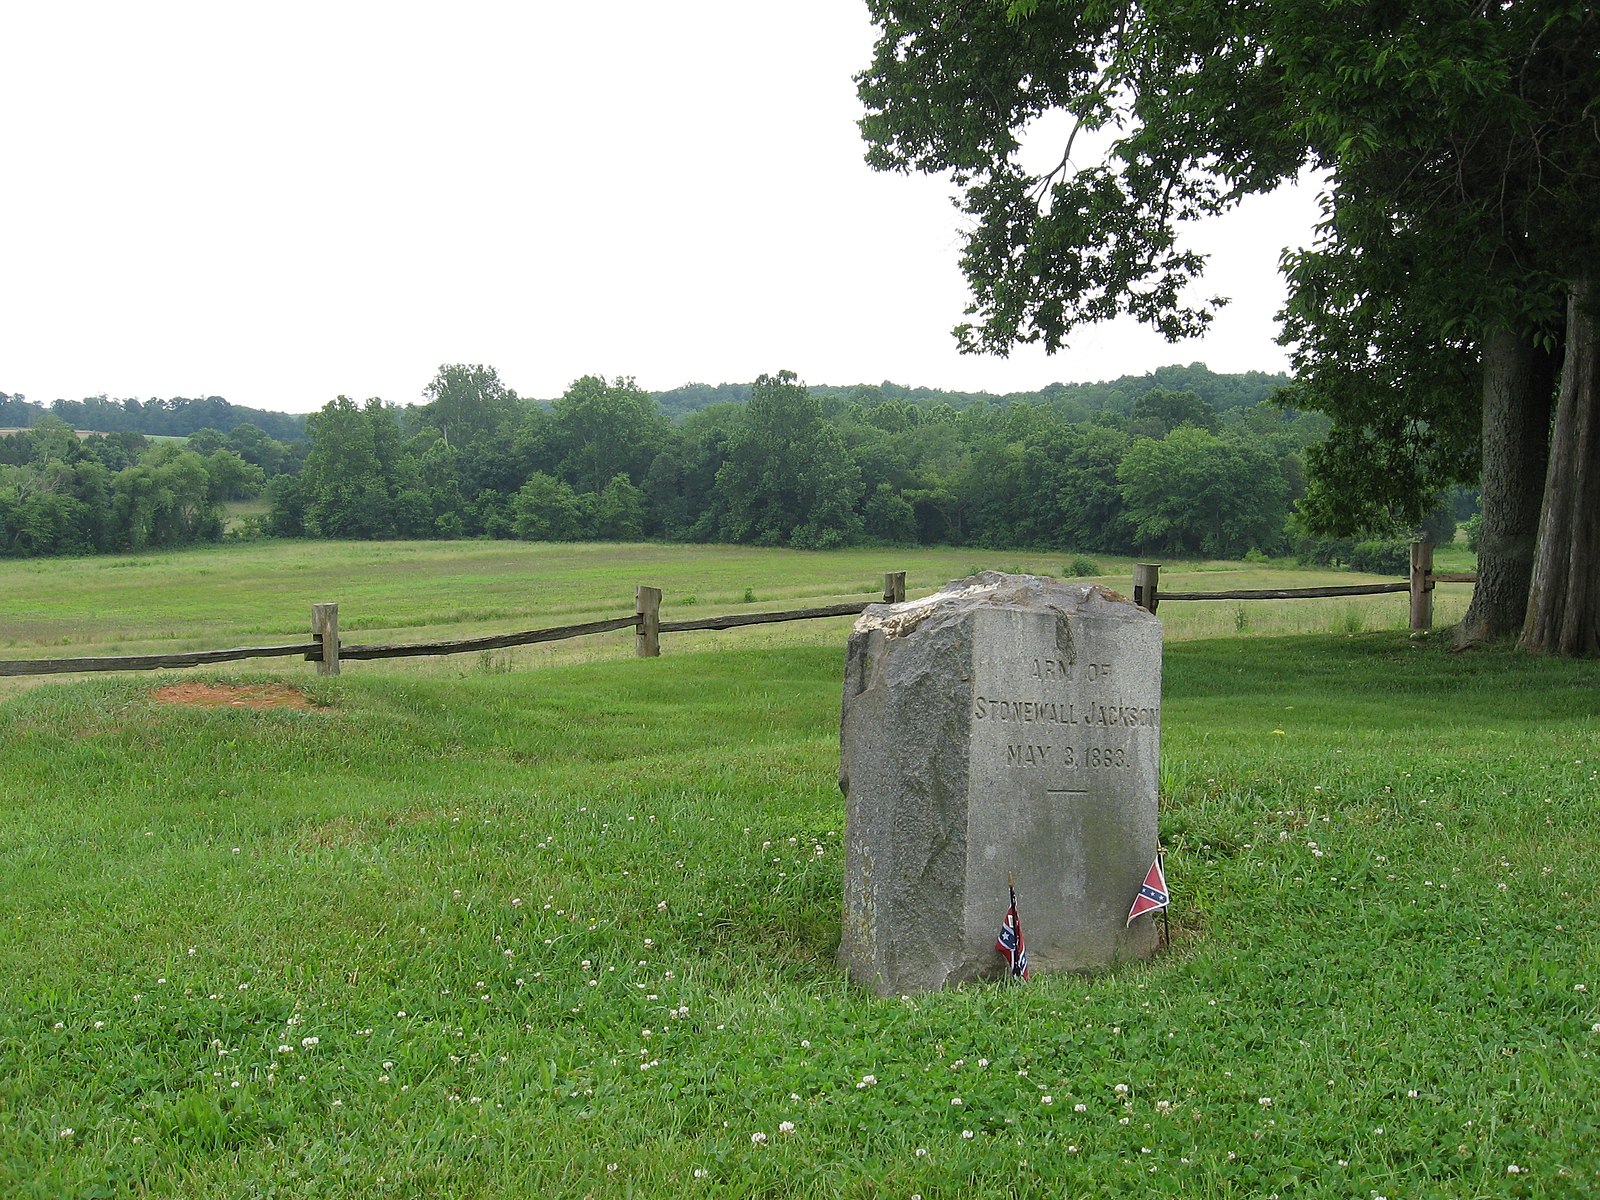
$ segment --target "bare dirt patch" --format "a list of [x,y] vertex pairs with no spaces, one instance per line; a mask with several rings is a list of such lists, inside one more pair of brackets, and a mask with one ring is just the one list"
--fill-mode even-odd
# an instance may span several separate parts
[[321,707],[311,702],[298,688],[284,684],[261,684],[239,685],[190,682],[166,686],[152,691],[152,698],[160,703],[212,707],[237,707],[257,709],[291,708],[301,710],[314,710]]

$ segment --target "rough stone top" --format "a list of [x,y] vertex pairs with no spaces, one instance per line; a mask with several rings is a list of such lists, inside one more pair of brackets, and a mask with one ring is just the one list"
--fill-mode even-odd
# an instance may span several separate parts
[[858,634],[880,629],[887,638],[905,637],[935,615],[944,617],[984,607],[1056,612],[1065,615],[1116,617],[1122,620],[1145,620],[1158,623],[1158,619],[1120,594],[1101,585],[1072,583],[1048,577],[986,571],[953,582],[929,596],[894,604],[872,604],[866,609],[853,627]]

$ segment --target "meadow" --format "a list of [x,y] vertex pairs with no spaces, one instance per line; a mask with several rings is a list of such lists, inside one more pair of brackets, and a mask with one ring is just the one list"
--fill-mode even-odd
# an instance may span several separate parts
[[[512,542],[315,542],[295,539],[128,556],[0,561],[0,658],[19,658],[159,653],[305,641],[313,602],[338,601],[344,642],[396,642],[471,637],[631,614],[636,583],[663,587],[662,620],[871,600],[881,596],[883,572],[904,569],[910,597],[986,568],[1086,579],[1130,595],[1133,560],[1096,555],[1090,576],[1073,572],[1074,555],[933,548],[807,552],[720,545],[531,544]],[[1404,630],[1408,605],[1404,594],[1275,602],[1172,602],[1160,608],[1168,641],[1231,635]],[[367,673],[459,675],[632,656],[633,635],[627,632],[464,657],[347,663],[345,670]],[[1163,564],[1161,587],[1174,592],[1321,586],[1393,580],[1347,572],[1296,568],[1292,563],[1182,562]],[[837,645],[848,632],[849,618],[763,629],[667,635],[663,652],[742,645]],[[1470,587],[1442,584],[1435,593],[1436,624],[1457,621],[1470,599]],[[1473,569],[1468,552],[1444,548],[1435,559],[1439,571]],[[28,680],[0,678],[0,696],[31,685]],[[282,660],[261,660],[259,665],[288,671]]]
[[[1174,898],[1172,946],[1151,963],[883,1001],[846,985],[837,967],[843,805],[835,783],[843,622],[666,640],[661,660],[633,660],[626,640],[527,665],[457,660],[351,663],[341,678],[316,678],[309,665],[39,681],[0,700],[0,1192],[8,1196],[799,1196],[1570,1197],[1600,1190],[1600,861],[1600,710],[1596,665],[1448,651],[1445,638],[1407,638],[1403,596],[1388,597],[1392,625],[1170,638],[1165,660],[1161,822]],[[641,581],[695,597],[698,611],[874,591],[882,569],[908,569],[914,594],[978,565],[1049,568],[1052,559],[907,552],[892,556],[563,548],[462,547],[458,582],[433,547],[246,547],[117,563],[5,564],[2,627],[54,622],[7,647],[226,644],[301,628],[312,600],[335,598],[377,623],[431,610],[469,628],[614,614]],[[291,681],[312,707],[256,709],[159,703],[155,688],[194,679],[244,687]],[[1208,577],[1282,570],[1213,564]]]

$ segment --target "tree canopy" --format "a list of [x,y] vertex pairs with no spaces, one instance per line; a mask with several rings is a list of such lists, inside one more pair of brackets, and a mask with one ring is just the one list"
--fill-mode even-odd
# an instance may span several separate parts
[[[1285,330],[1300,375],[1293,402],[1332,415],[1335,435],[1311,465],[1321,478],[1307,515],[1328,528],[1416,518],[1449,482],[1483,479],[1486,532],[1471,626],[1488,637],[1520,626],[1529,649],[1600,653],[1600,558],[1571,544],[1593,525],[1573,516],[1600,503],[1599,450],[1582,440],[1598,408],[1590,274],[1600,241],[1600,19],[1579,0],[1410,0],[1344,3],[1309,0],[1150,0],[1139,2],[870,0],[880,31],[872,64],[858,77],[868,161],[881,168],[949,174],[969,222],[960,262],[972,288],[971,320],[955,330],[963,348],[1003,353],[1019,342],[1060,349],[1079,325],[1128,312],[1174,339],[1203,330],[1218,302],[1194,295],[1203,261],[1182,244],[1184,225],[1311,169],[1326,182],[1316,243],[1286,259],[1291,292]],[[1556,454],[1546,454],[1554,375],[1538,358],[1565,353]],[[1066,129],[1051,167],[1029,169],[1046,116]],[[1536,580],[1528,508],[1543,483],[1543,522]],[[1081,163],[1079,137],[1097,148]]]
[[[129,433],[81,436],[59,419],[34,413],[35,427],[0,439],[0,557],[159,546],[222,535],[219,505],[266,488],[268,513],[236,516],[228,534],[370,538],[488,537],[539,540],[719,540],[808,547],[928,543],[1086,552],[1238,555],[1254,550],[1354,563],[1348,545],[1305,543],[1285,527],[1287,508],[1304,488],[1303,456],[1326,434],[1327,419],[1258,402],[1281,378],[1215,375],[1197,364],[1091,385],[1058,385],[1007,402],[892,384],[810,388],[786,370],[755,380],[746,402],[710,405],[673,422],[631,380],[584,376],[550,406],[503,392],[494,418],[475,427],[449,416],[458,436],[447,439],[432,402],[409,408],[339,397],[308,417],[309,441],[285,445],[251,424],[195,431],[184,448]],[[497,381],[492,368],[446,366],[428,395],[444,395],[455,380]]]

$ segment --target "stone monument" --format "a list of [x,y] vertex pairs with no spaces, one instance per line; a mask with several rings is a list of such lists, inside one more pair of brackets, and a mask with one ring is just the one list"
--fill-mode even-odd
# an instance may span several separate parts
[[932,990],[1005,971],[995,943],[1013,879],[1032,972],[1094,969],[1153,953],[1158,937],[1148,917],[1126,926],[1128,912],[1157,850],[1158,756],[1162,641],[1159,619],[1107,588],[984,571],[921,600],[869,606],[848,641],[842,714],[840,785],[846,796],[846,855],[843,935],[838,957],[855,981],[885,995]]

